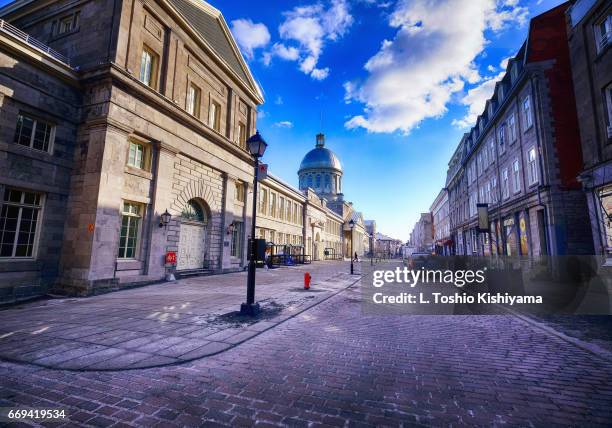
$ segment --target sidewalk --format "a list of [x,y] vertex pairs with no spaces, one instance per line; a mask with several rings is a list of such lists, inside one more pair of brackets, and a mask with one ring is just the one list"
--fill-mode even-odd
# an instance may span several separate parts
[[[50,368],[74,370],[117,370],[154,367],[184,362],[219,353],[237,345],[329,298],[357,281],[359,277],[348,273],[349,264],[341,262],[318,262],[310,265],[270,270],[257,269],[256,299],[262,307],[262,314],[255,319],[243,317],[237,312],[246,295],[246,272],[204,277],[199,277],[80,299],[53,299],[21,305],[0,311],[0,359],[37,365]],[[303,290],[303,274],[310,271],[313,279],[310,291]]]

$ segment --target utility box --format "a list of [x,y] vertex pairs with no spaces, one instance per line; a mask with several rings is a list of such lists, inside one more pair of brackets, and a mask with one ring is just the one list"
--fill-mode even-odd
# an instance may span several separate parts
[[[264,239],[256,239],[254,240],[255,248],[255,262],[264,262],[265,260],[266,246],[266,240]],[[247,260],[250,260],[251,251],[250,250],[250,246],[248,250],[247,253]],[[249,245],[252,245],[251,244],[253,240],[249,240]]]

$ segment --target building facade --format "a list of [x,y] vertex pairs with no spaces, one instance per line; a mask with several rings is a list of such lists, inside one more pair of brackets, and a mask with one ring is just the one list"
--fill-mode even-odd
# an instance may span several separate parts
[[410,242],[415,251],[430,253],[433,251],[433,225],[431,212],[421,214],[411,233]]
[[579,0],[567,12],[569,32],[568,39],[572,69],[573,83],[577,106],[578,121],[584,166],[579,178],[587,195],[588,209],[594,244],[595,254],[605,255],[608,260],[612,257],[612,104],[612,3],[602,0]]
[[[476,124],[462,139],[449,165],[447,184],[454,247],[457,254],[476,255],[540,256],[545,255],[589,254],[593,251],[587,211],[585,198],[577,179],[582,167],[582,152],[580,147],[576,109],[572,84],[565,16],[569,3],[565,3],[532,19],[530,25],[528,38],[515,57],[509,60],[505,75],[496,85],[493,97],[487,101],[484,112],[478,117]],[[479,226],[479,206],[484,208],[484,215]],[[482,229],[482,221],[488,223],[488,228]]]
[[[86,296],[130,284],[162,280],[174,268],[180,274],[233,271],[245,268],[252,209],[253,160],[246,149],[247,137],[255,133],[257,108],[264,100],[219,10],[200,0],[125,0],[38,1],[20,0],[0,9],[0,205],[0,302],[11,301],[52,291]],[[322,259],[327,247],[340,253],[346,248],[346,217],[327,207],[327,201],[311,189],[299,191],[272,175],[261,183],[257,234],[275,243],[298,245],[315,259]],[[341,173],[334,191],[341,191]],[[357,238],[358,248],[362,252],[363,241]],[[175,267],[168,259],[175,254]]]
[[452,242],[450,238],[449,212],[449,206],[448,193],[446,189],[442,189],[437,196],[430,208],[430,211],[433,224],[433,230],[434,252],[439,255],[451,255]]

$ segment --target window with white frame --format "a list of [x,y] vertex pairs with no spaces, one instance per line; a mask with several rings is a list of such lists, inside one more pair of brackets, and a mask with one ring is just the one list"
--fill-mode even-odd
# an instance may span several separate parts
[[41,214],[43,199],[42,195],[38,193],[8,188],[5,188],[0,213],[0,258],[33,258],[36,254],[36,242]]
[[209,115],[209,126],[218,132],[220,132],[220,124],[221,108],[220,104],[212,100],[210,104]]
[[483,170],[483,163],[482,154],[480,151],[477,155],[477,162],[478,176],[480,176]]
[[486,184],[486,199],[487,200],[483,201],[488,203],[492,202],[491,193],[491,183],[489,180]]
[[239,146],[245,149],[246,149],[246,145],[247,135],[246,126],[244,123],[240,122],[238,124],[238,140]]
[[529,129],[532,125],[533,124],[532,109],[530,96],[527,96],[523,101],[522,109],[523,115],[523,122],[525,131]]
[[528,152],[528,177],[530,185],[534,184],[538,181],[538,177],[537,160],[536,151],[535,147],[531,147]]
[[502,188],[503,198],[505,199],[509,198],[510,193],[509,192],[509,173],[507,168],[505,168],[502,172]]
[[141,59],[140,76],[139,80],[146,85],[152,88],[157,89],[157,80],[159,61],[159,56],[150,49],[145,46],[142,51]]
[[487,144],[483,144],[482,152],[483,158],[483,168],[486,170],[489,164],[488,155],[488,151],[486,145]]
[[494,138],[491,138],[489,142],[489,156],[490,162],[492,165],[495,161],[495,145]]
[[127,259],[136,258],[140,236],[140,229],[143,212],[143,208],[142,204],[131,202],[123,202],[122,209],[122,220],[120,234],[119,251],[118,258]]
[[135,141],[130,141],[129,143],[128,158],[127,163],[128,165],[136,168],[145,170],[148,169],[148,156],[147,149],[146,145]]
[[480,203],[484,203],[485,201],[485,187],[483,186],[479,188],[479,197],[478,202]]
[[516,141],[517,137],[516,121],[514,112],[509,116],[508,121],[508,129],[510,145]]
[[201,94],[201,90],[198,86],[191,82],[188,87],[186,101],[186,109],[188,113],[198,118],[200,114]]
[[515,159],[513,163],[512,170],[513,188],[513,192],[516,193],[520,192],[521,188],[520,183],[520,168],[518,159]]
[[47,152],[51,152],[52,144],[54,137],[54,126],[50,123],[33,117],[24,113],[20,113],[17,117],[17,124],[14,137],[14,142],[20,145],[28,147],[33,149]]
[[498,129],[498,140],[500,149],[500,153],[504,153],[506,144],[505,145],[506,133],[506,125],[502,123]]
[[594,27],[595,37],[597,45],[597,51],[600,52],[602,51],[612,43],[612,14],[608,14],[607,16],[596,23]]

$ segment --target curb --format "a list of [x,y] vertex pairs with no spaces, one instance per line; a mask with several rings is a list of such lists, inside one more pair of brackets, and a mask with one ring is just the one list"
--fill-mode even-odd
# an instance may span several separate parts
[[602,359],[609,362],[612,362],[612,352],[609,351],[597,345],[567,335],[547,325],[517,311],[501,305],[496,305],[510,314],[514,316],[524,323],[536,328],[565,342],[569,343]]
[[[88,369],[86,367],[78,369],[62,368],[29,362],[25,362],[10,358],[0,357],[0,361],[3,361],[24,366],[31,366],[50,370],[81,373],[102,372],[120,372],[136,370],[142,370],[181,365],[220,354],[236,347],[280,325],[313,308],[352,287],[361,279],[361,275],[353,275],[357,278],[349,278],[350,282],[344,287],[334,292],[328,296],[318,301],[287,317],[282,319],[277,323],[248,337],[236,343],[232,344],[226,348],[218,351],[189,359],[168,363],[140,367],[136,367]],[[224,342],[219,342],[211,341],[211,343],[226,343]]]

